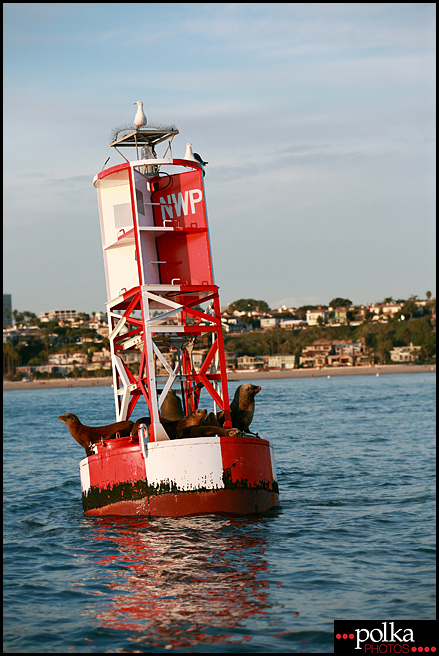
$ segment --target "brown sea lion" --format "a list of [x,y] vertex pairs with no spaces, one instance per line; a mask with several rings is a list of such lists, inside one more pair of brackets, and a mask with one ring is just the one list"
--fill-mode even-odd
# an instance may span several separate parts
[[216,415],[212,412],[211,412],[204,417],[201,423],[205,426],[215,426],[220,427],[221,425]]
[[[175,439],[177,425],[180,420],[176,421],[170,421],[163,418],[161,422],[170,439]],[[151,425],[151,421],[150,417],[144,417],[137,419],[131,430],[131,435],[138,435],[138,429],[140,424],[146,424],[147,428]]]
[[[254,415],[255,403],[254,398],[261,388],[250,383],[246,383],[241,385],[236,389],[233,400],[230,406],[232,426],[237,428],[241,431],[248,432],[251,423]],[[224,423],[224,412],[219,416],[220,423]]]
[[130,434],[131,436],[136,435],[137,437],[138,433],[138,428],[140,424],[145,424],[149,427],[151,422],[150,417],[142,417],[137,420],[136,421],[132,427]]
[[132,421],[123,421],[104,426],[96,427],[87,426],[82,424],[77,416],[71,413],[66,413],[58,418],[66,424],[72,436],[79,444],[85,448],[87,455],[93,455],[93,450],[92,445],[101,441],[101,439],[107,440],[114,439],[118,432],[121,437],[130,435],[130,431],[134,425]]
[[180,431],[178,435],[178,439],[194,437],[226,436],[238,436],[241,434],[239,430],[235,428],[230,429],[226,429],[219,427],[215,426],[203,425],[197,426],[189,426],[184,428]]
[[184,418],[184,412],[182,402],[179,396],[175,392],[174,390],[170,389],[167,394],[161,406],[160,411],[160,415],[162,420],[177,421]]
[[[207,410],[199,409],[196,410],[187,417],[183,417],[178,420],[169,420],[162,418],[162,424],[170,439],[176,439],[178,432],[188,426],[194,426],[199,424],[207,412]],[[139,424],[143,423],[150,427],[151,421],[149,417],[142,417],[135,422],[131,430],[131,435],[137,435]]]
[[[172,421],[176,425],[178,421],[185,417],[181,400],[175,392],[171,389],[169,390],[161,407],[160,412],[161,422],[165,428],[167,424],[170,432],[175,434],[175,427],[169,425]],[[143,423],[150,427],[151,421],[150,417],[144,417],[137,419],[131,431],[131,435],[138,435],[138,426]]]
[[168,431],[168,425],[165,425],[165,429],[167,430],[170,439],[179,439],[179,434],[184,428],[195,426],[199,426],[202,420],[207,413],[207,409],[198,409],[193,411],[189,416],[185,417],[177,422],[175,434],[175,438],[171,437]]

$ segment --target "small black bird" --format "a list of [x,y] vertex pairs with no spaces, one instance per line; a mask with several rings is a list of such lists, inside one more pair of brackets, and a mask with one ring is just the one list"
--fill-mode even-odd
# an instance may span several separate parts
[[194,153],[194,158],[204,166],[208,164],[208,162],[203,161],[199,154],[198,153]]

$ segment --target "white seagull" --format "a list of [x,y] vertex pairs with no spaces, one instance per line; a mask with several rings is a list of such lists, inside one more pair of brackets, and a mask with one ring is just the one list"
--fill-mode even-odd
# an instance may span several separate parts
[[192,151],[192,144],[188,143],[187,144],[186,150],[185,154],[184,159],[197,161],[196,160]]
[[138,105],[138,109],[134,119],[134,124],[137,130],[138,129],[147,124],[147,119],[143,111],[143,103],[142,101],[138,101],[132,104],[137,105]]
[[207,163],[208,165],[208,162],[203,161],[201,157],[198,153],[193,153],[192,148],[192,144],[188,143],[187,145],[185,154],[184,159],[189,160],[191,160],[199,162],[202,166],[202,173],[204,178],[205,173],[204,168]]

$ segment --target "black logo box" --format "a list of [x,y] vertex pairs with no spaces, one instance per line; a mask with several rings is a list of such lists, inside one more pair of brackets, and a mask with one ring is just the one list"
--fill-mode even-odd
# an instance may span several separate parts
[[381,654],[410,654],[419,653],[434,654],[437,650],[437,637],[438,633],[437,620],[334,620],[334,654],[353,654],[358,656],[362,654],[373,656]]

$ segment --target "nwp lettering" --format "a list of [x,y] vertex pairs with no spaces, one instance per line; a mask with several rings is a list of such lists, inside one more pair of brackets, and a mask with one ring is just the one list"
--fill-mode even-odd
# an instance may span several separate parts
[[202,201],[202,193],[200,189],[187,190],[183,195],[180,191],[177,195],[173,194],[168,194],[165,200],[165,197],[160,197],[159,199],[161,206],[162,217],[163,221],[167,219],[173,219],[181,216],[182,211],[184,215],[188,215],[189,206],[191,214],[195,214],[195,205]]

